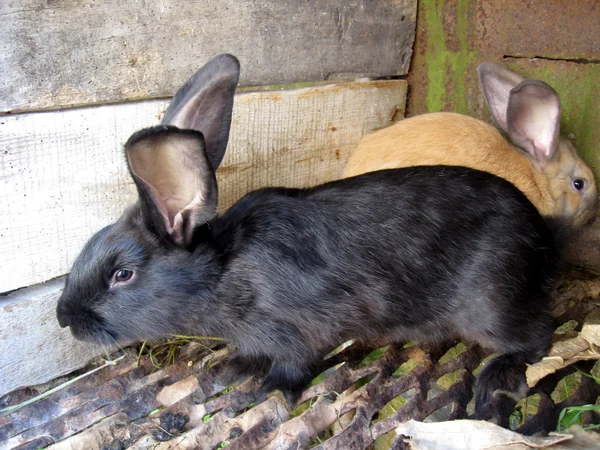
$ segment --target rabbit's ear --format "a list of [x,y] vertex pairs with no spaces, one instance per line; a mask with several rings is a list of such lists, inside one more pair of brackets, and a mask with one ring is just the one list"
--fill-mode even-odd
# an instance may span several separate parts
[[132,177],[136,184],[140,200],[140,207],[147,227],[161,239],[165,239],[184,247],[190,244],[195,227],[208,221],[215,214],[217,203],[217,186],[214,171],[206,153],[205,144],[202,134],[191,130],[181,130],[175,127],[161,126],[140,131],[132,136],[125,146],[128,165]]
[[550,86],[540,80],[525,80],[511,91],[508,105],[507,118],[508,135],[512,142],[527,152],[537,164],[543,165],[551,159],[558,148],[559,142],[560,118],[560,104],[558,95]]
[[239,77],[240,67],[238,60],[234,56],[227,54],[221,54],[214,58],[196,72],[176,94],[173,98],[162,120],[161,124],[175,126],[181,129],[193,129],[202,133],[206,144],[206,152],[213,170],[216,171],[223,158],[227,146],[231,122],[234,96]]
[[506,132],[508,132],[506,115],[507,114],[510,92],[515,87],[524,80],[521,76],[496,63],[485,63],[477,66],[477,71],[484,96],[493,118],[499,127]]

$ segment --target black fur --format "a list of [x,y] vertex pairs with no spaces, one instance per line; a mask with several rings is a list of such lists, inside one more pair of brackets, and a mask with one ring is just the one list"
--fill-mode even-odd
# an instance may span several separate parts
[[[368,341],[379,339],[437,341],[458,337],[504,354],[488,363],[478,379],[477,409],[488,403],[495,388],[515,389],[522,384],[524,363],[539,360],[549,347],[553,328],[548,302],[557,260],[551,231],[525,196],[507,181],[486,173],[459,167],[429,166],[382,171],[333,182],[310,189],[264,189],[247,194],[226,213],[197,228],[190,248],[175,247],[146,229],[139,204],[129,209],[119,221],[92,237],[76,261],[58,305],[59,323],[70,327],[77,338],[100,342],[161,338],[173,332],[226,337],[238,347],[234,365],[241,371],[268,372],[264,389],[283,389],[293,399],[313,376],[314,365],[332,348],[350,338]],[[132,268],[138,276],[133,283],[109,289],[110,276],[120,267]]]
[[553,326],[547,303],[557,260],[551,232],[529,201],[513,185],[492,175],[460,167],[417,167],[373,173],[304,190],[280,188],[263,189],[247,195],[223,215],[206,222],[216,211],[217,191],[215,173],[227,146],[235,90],[241,66],[232,55],[218,55],[201,68],[175,95],[160,126],[137,133],[125,145],[128,167],[141,199],[114,224],[92,237],[76,261],[56,310],[61,326],[70,326],[75,337],[102,343],[159,338],[175,333],[224,336],[239,348],[229,363],[235,373],[266,375],[260,394],[279,387],[292,403],[319,368],[323,355],[345,340],[417,340],[435,342],[460,337],[504,354],[489,363],[479,377],[476,409],[488,402],[496,388],[516,389],[523,384],[523,364],[540,359],[550,344]]

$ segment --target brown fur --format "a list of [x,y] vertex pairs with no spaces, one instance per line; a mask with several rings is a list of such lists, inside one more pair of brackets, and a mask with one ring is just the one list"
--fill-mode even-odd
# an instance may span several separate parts
[[[511,182],[522,191],[543,215],[565,218],[570,224],[578,226],[588,223],[595,215],[597,193],[592,172],[578,156],[573,146],[565,139],[561,138],[558,150],[552,159],[544,165],[539,166],[528,158],[525,153],[504,139],[498,130],[482,121],[461,114],[440,112],[421,115],[401,121],[391,126],[364,137],[352,155],[344,172],[345,177],[383,169],[423,165],[453,165],[469,167],[493,173]],[[592,181],[584,193],[571,189],[569,180],[579,177]]]

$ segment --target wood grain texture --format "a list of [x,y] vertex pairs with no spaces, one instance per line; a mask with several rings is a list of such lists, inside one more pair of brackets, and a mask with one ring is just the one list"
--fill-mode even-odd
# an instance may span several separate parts
[[[126,170],[121,146],[133,131],[157,123],[168,102],[151,101],[49,112],[0,116],[0,253],[0,293],[48,280],[66,273],[85,242],[94,232],[116,220],[127,205],[136,200],[135,188]],[[363,135],[388,124],[394,114],[403,117],[406,94],[406,81],[397,80],[337,84],[294,90],[238,94],[235,100],[230,140],[225,159],[218,172],[220,210],[228,207],[246,192],[263,186],[309,186],[339,178],[350,154]]]
[[19,388],[43,383],[70,372],[81,367],[94,358],[103,353],[102,348],[96,345],[76,341],[68,329],[61,329],[56,319],[56,302],[62,291],[63,280],[59,279],[11,294],[0,301],[0,364],[2,376],[0,376],[0,396]]
[[164,0],[153,2],[142,0],[120,1],[70,0],[60,1],[38,0],[0,1],[0,59],[4,62],[0,75],[0,112],[33,110],[171,96],[199,66],[218,53],[228,52],[237,56],[242,63],[241,85],[246,86],[338,79],[342,76],[366,76],[377,77],[407,74],[412,53],[416,19],[416,0],[387,0],[374,2],[366,0],[274,0],[258,2],[251,0]]

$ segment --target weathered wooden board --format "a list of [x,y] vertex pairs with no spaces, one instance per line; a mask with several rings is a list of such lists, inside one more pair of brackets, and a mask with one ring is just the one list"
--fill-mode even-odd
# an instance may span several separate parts
[[[0,255],[0,293],[66,274],[84,242],[92,233],[115,220],[136,197],[134,186],[127,173],[121,147],[132,132],[145,126],[156,124],[167,105],[167,101],[149,101],[135,103],[0,117]],[[395,112],[403,116],[406,93],[406,81],[395,80],[338,84],[293,90],[240,94],[236,96],[230,142],[225,159],[218,173],[221,208],[227,207],[249,190],[269,185],[292,186],[308,186],[338,178],[350,153],[364,134],[388,124]]]
[[18,388],[42,383],[77,369],[101,353],[101,347],[75,340],[68,329],[60,329],[56,319],[56,301],[62,289],[63,280],[54,280],[47,283],[12,293],[0,300],[0,396]]
[[28,110],[171,96],[196,69],[217,53],[228,52],[238,56],[242,65],[241,84],[246,86],[336,79],[340,75],[381,76],[404,75],[408,72],[415,30],[417,0],[372,1],[364,0],[274,0],[257,2],[253,0],[172,0],[152,1],[140,0],[122,1],[68,0],[62,1],[21,0],[0,2],[0,59],[4,63],[0,75],[0,111]]

